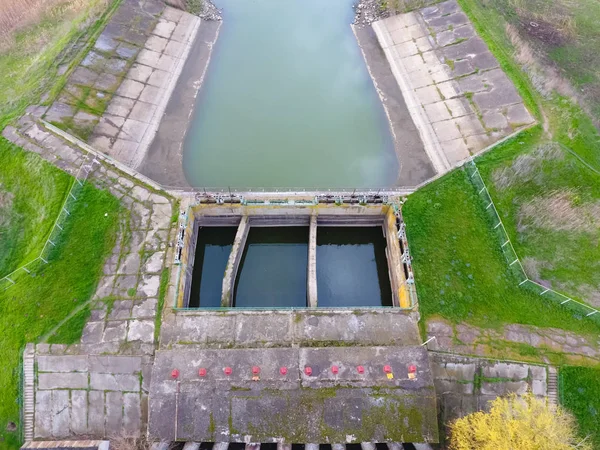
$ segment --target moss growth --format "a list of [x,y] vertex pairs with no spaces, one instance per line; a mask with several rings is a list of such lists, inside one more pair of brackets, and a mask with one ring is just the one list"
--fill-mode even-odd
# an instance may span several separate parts
[[212,411],[209,414],[209,426],[208,430],[211,437],[213,439],[215,438],[215,434],[216,428],[214,417]]
[[[358,420],[355,412],[340,411],[341,416],[336,413],[332,416],[329,412],[334,404],[330,402],[346,387],[336,387],[315,389],[305,388],[297,396],[288,391],[264,390],[256,399],[267,393],[277,393],[278,397],[284,399],[285,408],[279,414],[268,417],[268,422],[257,418],[249,422],[244,433],[250,434],[255,441],[276,437],[288,443],[297,442],[309,442],[317,440],[321,442],[348,442],[348,436],[352,436],[352,442],[370,441],[375,437],[388,441],[407,442],[418,442],[423,440],[425,435],[435,434],[437,430],[437,414],[435,406],[431,407],[426,403],[421,402],[423,394],[407,395],[405,390],[384,388],[374,389],[371,395],[376,399],[371,406],[363,409]],[[229,417],[230,432],[232,428],[232,418]],[[403,393],[398,396],[395,391]]]
[[154,336],[155,342],[158,342],[160,334],[160,330],[162,322],[162,314],[164,306],[165,299],[168,286],[170,272],[168,268],[164,268],[161,274],[159,289],[159,295],[157,309],[155,319],[155,334]]

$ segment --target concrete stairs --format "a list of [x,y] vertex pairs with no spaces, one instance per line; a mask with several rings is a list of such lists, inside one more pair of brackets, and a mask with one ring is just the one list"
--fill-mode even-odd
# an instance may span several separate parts
[[558,372],[556,367],[550,366],[548,368],[547,391],[547,395],[549,403],[554,406],[558,406]]
[[25,441],[31,441],[34,437],[34,417],[35,405],[34,384],[35,380],[34,361],[34,348],[33,344],[28,344],[23,355],[23,436]]

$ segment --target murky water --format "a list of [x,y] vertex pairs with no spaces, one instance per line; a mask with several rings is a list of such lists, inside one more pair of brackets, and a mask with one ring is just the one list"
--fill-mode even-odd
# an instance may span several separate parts
[[385,187],[395,184],[399,167],[385,114],[350,26],[353,17],[352,0],[214,0],[218,7],[223,8],[224,20],[203,85],[196,101],[196,106],[184,146],[184,170],[189,183],[196,187],[304,187],[308,188],[341,187]]
[[308,227],[295,227],[259,228],[251,227],[237,275],[234,297],[234,307],[307,307],[307,274],[308,252]]
[[221,307],[221,302],[223,277],[236,233],[237,227],[204,227],[199,230],[194,262],[191,291],[189,303],[189,307]]
[[392,300],[385,249],[386,242],[381,227],[363,227],[339,228],[319,227],[317,235],[317,271],[318,307],[392,306]]

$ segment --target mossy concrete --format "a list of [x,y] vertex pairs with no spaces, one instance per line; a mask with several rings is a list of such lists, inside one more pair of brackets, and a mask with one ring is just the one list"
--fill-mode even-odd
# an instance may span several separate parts
[[[365,347],[361,348],[261,349],[182,351],[158,351],[156,356],[150,393],[150,413],[149,432],[152,437],[166,440],[294,443],[299,442],[437,442],[437,414],[434,388],[426,349],[419,347]],[[383,369],[386,364],[392,366],[393,378],[389,379]],[[412,364],[417,367],[416,378],[410,379],[409,368]],[[178,368],[180,375],[176,381],[171,376],[172,368]],[[200,377],[197,370],[201,367],[207,368],[207,376]],[[261,368],[258,376],[252,373],[253,365]],[[334,375],[330,365],[337,365],[340,371]],[[233,370],[229,376],[224,373],[224,366]],[[311,376],[304,373],[307,366],[312,368]],[[364,374],[357,371],[357,365],[364,366]],[[281,367],[288,368],[284,376],[280,371]]]

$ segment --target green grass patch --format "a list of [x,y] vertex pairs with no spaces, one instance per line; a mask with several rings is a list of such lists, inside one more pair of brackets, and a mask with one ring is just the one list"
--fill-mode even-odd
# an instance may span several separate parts
[[72,344],[77,343],[80,341],[83,330],[91,312],[88,304],[61,325],[54,334],[51,335],[47,340],[48,343],[53,344]]
[[540,129],[536,128],[526,132],[478,159],[477,163],[516,250],[522,261],[529,278],[545,284],[550,283],[553,288],[585,301],[600,292],[600,193],[600,175],[581,162],[579,158],[556,143],[545,139]]
[[155,318],[155,342],[159,342],[158,341],[160,334],[160,330],[162,322],[162,316],[164,305],[165,300],[168,287],[170,272],[168,268],[164,268],[161,274],[159,290],[159,294],[157,310]]
[[[18,448],[20,437],[19,433],[5,431],[8,421],[19,423],[19,368],[21,353],[26,343],[35,342],[65,319],[73,309],[87,302],[93,293],[101,274],[103,262],[113,248],[120,210],[118,201],[106,191],[98,191],[90,185],[85,185],[60,238],[49,256],[50,264],[41,266],[34,274],[20,276],[17,284],[0,293],[0,360],[5,364],[0,374],[0,439],[4,439],[1,448]],[[52,341],[74,342],[81,333],[85,316],[84,312],[71,318],[58,332]]]
[[[597,297],[600,290],[600,227],[592,225],[599,222],[593,215],[600,199],[600,137],[592,121],[579,106],[569,99],[554,94],[544,97],[536,90],[528,75],[513,57],[515,51],[506,33],[506,24],[514,20],[515,7],[520,0],[457,0],[516,87],[528,108],[546,127],[535,127],[506,142],[477,160],[479,166],[518,255],[524,262],[530,278],[549,283],[556,289],[582,300]],[[421,310],[425,318],[438,314],[455,323],[463,321],[482,327],[496,327],[502,324],[517,323],[546,327],[556,327],[582,333],[597,333],[599,324],[583,318],[581,311],[571,310],[516,285],[521,281],[514,266],[509,268],[501,249],[501,243],[493,227],[498,224],[487,213],[472,185],[463,172],[458,171],[435,182],[410,196],[404,208],[415,268]],[[562,213],[548,214],[545,222],[535,213],[550,209],[548,200],[561,195],[568,199],[566,206],[575,219],[588,218],[587,229],[569,229],[569,224],[557,225],[556,218],[564,220]],[[546,147],[558,148],[559,157],[548,158],[542,150]],[[535,0],[533,7],[549,3],[545,0]],[[507,183],[498,183],[504,169]]]
[[542,327],[555,327],[586,334],[599,333],[600,326],[591,321],[574,317],[568,310],[533,293],[517,287],[518,281],[509,269],[496,237],[492,232],[492,225],[474,187],[463,170],[457,170],[426,186],[408,197],[403,209],[412,256],[422,317],[426,319],[438,314],[454,323],[467,322],[478,327],[496,327],[511,323],[527,324]]
[[580,429],[580,435],[589,437],[595,448],[600,448],[600,368],[594,368],[563,366],[559,372],[559,386],[560,404],[571,412],[577,419]]
[[[522,65],[513,58],[516,51],[506,33],[506,27],[508,23],[515,25],[519,19],[514,7],[524,0],[457,0],[472,22],[478,34],[486,43],[503,69],[515,85],[529,111],[540,121],[544,120],[548,122],[550,134],[554,140],[570,148],[587,163],[600,171],[600,138],[592,120],[580,107],[571,100],[556,94],[544,98],[537,90]],[[587,55],[593,55],[593,62],[583,59],[575,73],[582,73],[591,68],[595,71],[596,80],[592,84],[588,93],[597,93],[597,99],[592,100],[592,107],[598,114],[593,116],[596,121],[600,119],[600,53],[595,51],[600,40],[600,22],[596,20],[594,26],[585,26],[588,37],[595,33],[595,38],[580,41],[578,45],[585,46]],[[521,9],[525,11],[533,11],[537,10],[546,12],[550,9],[562,9],[566,17],[572,17],[574,8],[581,10],[579,2],[573,2],[563,5],[564,1],[553,2],[549,0],[533,0]],[[590,0],[582,0],[581,4],[590,3]],[[600,4],[594,1],[596,10]],[[587,95],[586,99],[592,99],[592,95]]]
[[0,173],[0,278],[37,257],[50,233],[73,180],[68,174],[45,162],[35,154],[25,152],[0,136],[0,159],[2,166]]

